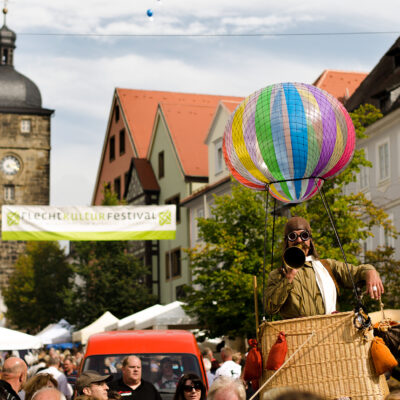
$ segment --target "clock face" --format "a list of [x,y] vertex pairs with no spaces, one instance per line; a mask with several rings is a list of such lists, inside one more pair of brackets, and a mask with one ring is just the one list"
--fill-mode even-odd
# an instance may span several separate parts
[[20,161],[15,157],[11,155],[8,155],[3,158],[0,163],[0,167],[3,172],[7,175],[11,175],[9,176],[15,175],[18,173],[21,167]]

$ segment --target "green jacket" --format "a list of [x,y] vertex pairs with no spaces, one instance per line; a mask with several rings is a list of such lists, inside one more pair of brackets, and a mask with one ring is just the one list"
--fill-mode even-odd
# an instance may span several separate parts
[[[310,263],[306,263],[297,273],[294,278],[293,282],[289,283],[287,279],[282,273],[280,269],[273,270],[269,275],[266,290],[266,312],[269,314],[279,314],[285,319],[326,314],[321,293],[316,282],[315,273]],[[352,288],[352,283],[347,270],[345,263],[330,259],[326,259],[339,286]],[[355,283],[365,278],[365,271],[376,269],[371,265],[367,264],[356,266],[348,264],[351,273]]]

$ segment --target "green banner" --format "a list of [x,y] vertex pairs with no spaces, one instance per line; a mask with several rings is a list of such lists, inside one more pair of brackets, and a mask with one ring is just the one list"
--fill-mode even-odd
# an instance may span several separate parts
[[150,206],[103,206],[81,207],[25,206],[13,206],[3,205],[2,210],[2,240],[45,241],[63,240],[78,241],[110,241],[133,240],[174,240],[176,235],[176,205]]

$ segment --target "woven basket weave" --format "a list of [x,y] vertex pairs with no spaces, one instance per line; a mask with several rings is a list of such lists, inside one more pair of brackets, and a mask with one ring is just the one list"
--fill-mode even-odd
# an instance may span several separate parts
[[[386,381],[383,375],[379,376],[376,375],[370,354],[371,341],[373,337],[372,330],[364,335],[353,326],[354,312],[336,314],[293,319],[273,322],[264,322],[260,327],[260,332],[263,362],[265,366],[271,346],[276,342],[279,331],[285,332],[288,348],[286,360],[296,352],[300,346],[307,342],[287,364],[283,366],[264,388],[263,393],[272,388],[292,388],[316,393],[329,399],[336,399],[342,397],[348,397],[352,399],[379,400],[384,399],[388,392]],[[263,370],[262,383],[269,379],[276,371]]]

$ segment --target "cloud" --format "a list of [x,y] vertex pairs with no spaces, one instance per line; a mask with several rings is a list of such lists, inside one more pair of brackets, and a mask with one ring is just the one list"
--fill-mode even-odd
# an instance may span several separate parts
[[[278,33],[299,30],[303,32],[307,29],[312,32],[314,23],[321,28],[326,21],[334,21],[349,30],[360,29],[372,30],[383,29],[397,29],[398,0],[388,0],[383,3],[369,0],[355,0],[351,1],[339,0],[332,2],[313,0],[302,1],[288,0],[274,3],[255,0],[217,0],[188,1],[174,0],[166,0],[162,2],[142,0],[120,0],[113,2],[102,0],[71,0],[67,2],[60,0],[49,1],[41,0],[20,0],[10,6],[10,18],[18,30],[26,32],[30,30],[41,31],[93,33],[144,33],[157,32],[162,34],[183,33],[190,33],[190,29],[197,28],[194,33],[207,32],[242,33],[246,27],[250,31],[257,29],[268,32],[273,29]],[[149,25],[146,13],[147,8],[154,8],[154,23]]]
[[50,203],[53,205],[63,206],[70,205],[90,205],[100,155],[97,151],[93,151],[93,146],[72,143],[68,146],[64,146],[63,150],[53,148],[51,156],[51,166]]
[[[198,1],[164,0],[161,6],[157,0],[69,0],[20,0],[10,1],[7,25],[19,34],[16,55],[17,69],[35,82],[41,90],[44,107],[53,108],[56,112],[52,120],[51,202],[58,205],[90,203],[113,94],[114,87],[245,96],[271,83],[287,81],[313,82],[325,68],[334,69],[369,71],[393,42],[392,37],[293,37],[179,38],[93,37],[23,36],[19,32],[60,33],[97,33],[107,35],[130,34],[180,34],[273,33],[370,30],[395,30],[398,25],[398,0],[388,0],[383,3],[367,0],[325,2],[318,0],[267,2],[256,0],[204,0]],[[146,16],[147,8],[155,8],[154,21],[150,22]]]

